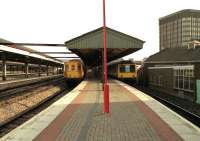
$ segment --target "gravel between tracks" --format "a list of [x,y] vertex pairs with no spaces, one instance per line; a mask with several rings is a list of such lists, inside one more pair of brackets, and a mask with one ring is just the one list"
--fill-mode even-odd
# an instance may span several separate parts
[[6,121],[11,119],[17,115],[36,105],[41,102],[45,99],[59,92],[64,89],[64,84],[60,84],[56,85],[49,85],[40,87],[33,90],[31,90],[28,92],[24,93],[21,95],[7,99],[3,101],[0,101],[0,124],[1,124]]

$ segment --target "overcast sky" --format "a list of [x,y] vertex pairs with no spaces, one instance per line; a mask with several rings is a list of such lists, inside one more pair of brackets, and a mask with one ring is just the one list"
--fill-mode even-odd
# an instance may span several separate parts
[[[15,42],[44,43],[61,43],[102,26],[102,0],[0,0],[0,37]],[[134,58],[135,60],[139,60],[159,51],[159,33],[158,18],[183,9],[200,9],[200,0],[129,0],[106,0],[107,26],[124,33],[145,41],[144,48],[136,53],[130,55],[125,58]],[[65,51],[64,48],[57,49],[53,48],[49,49],[42,47],[34,47],[35,49],[43,51]]]

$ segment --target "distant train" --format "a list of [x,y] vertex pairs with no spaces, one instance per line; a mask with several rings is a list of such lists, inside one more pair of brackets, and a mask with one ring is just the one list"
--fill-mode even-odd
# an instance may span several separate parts
[[127,81],[136,81],[137,74],[136,71],[136,64],[132,61],[128,60],[125,60],[121,61],[109,64],[108,67],[108,74],[109,76],[120,80]]
[[73,60],[70,60],[64,63],[64,76],[67,81],[75,82],[83,80],[84,76],[84,66],[82,61],[77,59]]

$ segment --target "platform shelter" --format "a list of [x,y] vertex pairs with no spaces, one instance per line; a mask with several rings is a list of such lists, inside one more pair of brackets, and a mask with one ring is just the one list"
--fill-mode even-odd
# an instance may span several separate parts
[[[103,45],[103,28],[101,27],[97,29],[92,31],[65,42],[66,47],[71,51],[76,54],[82,59],[86,66],[92,67],[97,66],[102,63]],[[107,35],[107,46],[108,62],[125,56],[135,52],[143,48],[144,41],[141,40],[123,33],[107,27],[106,29]]]

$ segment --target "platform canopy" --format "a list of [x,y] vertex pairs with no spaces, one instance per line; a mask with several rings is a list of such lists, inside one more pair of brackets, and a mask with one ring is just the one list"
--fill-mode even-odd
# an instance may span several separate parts
[[[102,64],[103,38],[103,29],[102,27],[82,35],[71,40],[65,42],[66,47],[74,53],[76,54],[82,59],[86,66],[90,66],[91,67],[96,66]],[[142,49],[144,43],[145,42],[141,40],[125,34],[107,27],[106,29],[107,35],[107,44],[108,62],[125,56],[134,52],[140,49]]]
[[[54,65],[58,65],[62,66],[63,64],[63,62],[61,60],[50,58],[51,57],[47,55],[42,53],[30,53],[33,52],[39,52],[37,51],[24,46],[19,45],[15,45],[15,43],[12,44],[14,45],[0,45],[0,60],[2,60],[2,58],[4,55],[7,61],[20,62],[26,62],[34,64],[38,64],[47,65],[45,64]],[[9,41],[4,39],[0,38],[0,43],[11,43],[11,44],[13,43]]]

